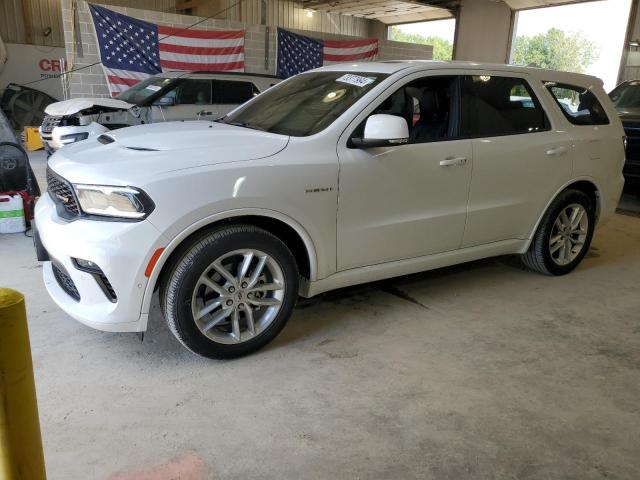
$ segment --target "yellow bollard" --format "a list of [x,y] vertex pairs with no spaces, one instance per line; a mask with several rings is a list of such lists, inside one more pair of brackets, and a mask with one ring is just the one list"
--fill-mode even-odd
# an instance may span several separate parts
[[24,296],[19,292],[9,289],[0,288],[0,480],[44,480],[46,477],[38,414],[29,338],[24,300]]

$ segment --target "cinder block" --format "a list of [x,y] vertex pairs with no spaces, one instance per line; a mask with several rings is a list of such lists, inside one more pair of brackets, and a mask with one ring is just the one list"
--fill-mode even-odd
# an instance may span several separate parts
[[70,84],[71,95],[73,96],[79,94],[92,94],[93,90],[91,85],[82,83],[83,84]]
[[92,85],[92,91],[93,95],[107,95],[107,97],[110,93],[108,87],[106,83],[102,84],[96,85]]

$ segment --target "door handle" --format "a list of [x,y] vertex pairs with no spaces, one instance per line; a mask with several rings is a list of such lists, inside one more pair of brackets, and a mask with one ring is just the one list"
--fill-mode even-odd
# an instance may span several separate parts
[[440,166],[447,166],[445,167],[454,166],[460,166],[464,165],[467,161],[467,157],[447,157],[446,159],[442,160],[439,162]]
[[561,155],[565,154],[568,150],[568,148],[563,146],[558,146],[560,147],[555,147],[551,148],[546,151],[546,155],[552,156]]

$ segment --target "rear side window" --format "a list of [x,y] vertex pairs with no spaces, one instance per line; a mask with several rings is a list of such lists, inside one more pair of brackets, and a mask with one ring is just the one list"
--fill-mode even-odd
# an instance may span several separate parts
[[241,104],[252,98],[256,94],[257,90],[253,83],[249,82],[234,81],[218,80],[214,80],[214,104]]
[[523,79],[519,78],[482,75],[476,76],[466,76],[462,78],[461,93],[461,137],[480,137],[532,133],[549,129],[549,123],[545,113],[527,82]]
[[583,87],[576,86],[551,82],[546,82],[545,85],[555,99],[567,119],[574,125],[602,125],[610,123],[608,118],[601,104],[593,93],[589,90]]

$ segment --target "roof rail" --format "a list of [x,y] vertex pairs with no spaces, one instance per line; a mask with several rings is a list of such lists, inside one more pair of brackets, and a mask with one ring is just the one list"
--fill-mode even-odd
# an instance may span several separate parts
[[283,78],[279,76],[275,75],[259,73],[243,72],[216,71],[186,71],[174,70],[170,70],[164,73],[173,73],[196,74],[204,74],[227,75],[233,75],[261,77],[278,79],[282,80]]

